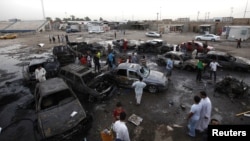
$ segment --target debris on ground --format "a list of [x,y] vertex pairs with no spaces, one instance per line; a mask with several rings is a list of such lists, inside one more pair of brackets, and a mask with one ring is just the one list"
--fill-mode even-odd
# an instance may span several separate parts
[[129,121],[137,126],[141,124],[139,123],[141,123],[143,119],[140,117],[134,114],[133,114],[128,118],[128,122]]

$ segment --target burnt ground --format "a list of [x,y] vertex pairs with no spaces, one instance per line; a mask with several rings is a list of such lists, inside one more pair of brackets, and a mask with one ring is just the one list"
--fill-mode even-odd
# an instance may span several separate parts
[[[245,96],[240,98],[230,99],[227,94],[213,93],[214,85],[205,76],[202,83],[195,83],[196,72],[174,69],[171,82],[167,91],[155,94],[144,92],[140,106],[135,105],[134,91],[131,89],[118,89],[110,99],[102,102],[89,103],[85,101],[81,102],[92,115],[94,120],[93,125],[86,139],[90,141],[101,141],[100,131],[106,128],[109,128],[112,123],[112,112],[115,107],[116,102],[121,101],[123,104],[128,116],[135,114],[143,118],[143,120],[139,126],[134,125],[128,121],[127,124],[132,141],[201,141],[204,134],[197,134],[197,138],[191,138],[186,135],[186,126],[187,124],[186,117],[193,102],[192,97],[202,90],[205,90],[210,98],[213,106],[212,114],[221,117],[221,124],[250,124],[250,117],[238,116],[234,116],[238,113],[250,110],[249,104],[250,104],[249,96]],[[40,33],[33,35],[20,35],[17,39],[11,40],[1,40],[0,51],[1,56],[0,71],[1,76],[0,81],[1,85],[0,94],[0,127],[5,128],[0,135],[0,140],[26,140],[35,141],[37,136],[33,127],[36,124],[31,120],[35,119],[34,107],[30,107],[32,93],[31,89],[23,84],[22,79],[22,64],[35,56],[37,57],[45,55],[51,52],[51,48],[60,43],[50,44],[48,38],[48,34],[64,34],[64,32],[51,32],[47,33]],[[242,42],[243,49],[236,49],[236,42],[226,41],[213,43],[209,41],[209,45],[213,46],[218,50],[230,52],[231,54],[249,58],[250,42]],[[69,34],[70,41],[81,40],[91,42],[103,40],[109,40],[114,39],[113,32],[102,34],[101,35],[82,33]],[[184,41],[190,40],[196,35],[192,33],[171,33],[163,35],[163,39],[170,43],[178,44]],[[250,86],[249,72],[236,72],[228,70],[218,69],[218,81],[222,79],[225,75],[229,74],[236,78],[245,82]],[[138,39],[153,39],[144,36],[145,32],[137,31],[126,31],[126,35],[117,34],[117,38]],[[164,71],[164,66],[158,66],[155,62],[155,54],[146,54],[146,56],[150,69]],[[85,137],[81,134],[73,137],[73,140],[82,141]],[[40,43],[45,43],[45,46],[41,48],[36,45]],[[167,126],[172,126],[174,131],[168,131]],[[174,124],[181,125],[178,128],[173,126]],[[15,119],[19,122],[12,123]],[[182,104],[186,108],[181,108]],[[207,71],[204,76],[208,75]]]

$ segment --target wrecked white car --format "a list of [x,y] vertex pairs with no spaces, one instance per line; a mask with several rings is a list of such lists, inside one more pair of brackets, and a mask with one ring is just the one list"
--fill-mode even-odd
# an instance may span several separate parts
[[91,125],[92,117],[87,114],[79,101],[76,96],[73,92],[61,78],[53,78],[37,84],[35,90],[35,104],[37,115],[38,125],[38,130],[43,139],[51,139],[51,138],[60,140],[66,138],[75,133],[79,131],[82,133],[87,132]]

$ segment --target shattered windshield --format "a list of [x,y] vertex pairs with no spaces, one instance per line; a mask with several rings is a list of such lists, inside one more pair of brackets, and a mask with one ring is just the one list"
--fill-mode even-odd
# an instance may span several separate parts
[[150,71],[148,68],[142,67],[140,69],[140,73],[142,77],[147,77],[149,75]]

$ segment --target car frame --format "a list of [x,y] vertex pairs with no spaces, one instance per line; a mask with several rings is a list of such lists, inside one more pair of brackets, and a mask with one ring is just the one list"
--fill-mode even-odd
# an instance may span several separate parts
[[203,34],[205,35],[201,35],[195,36],[195,40],[202,41],[200,40],[207,41],[211,41],[215,42],[216,41],[220,41],[220,36],[213,34]]
[[73,63],[75,62],[75,58],[77,55],[72,51],[68,45],[57,45],[59,46],[54,46],[52,50],[53,55],[56,57],[60,64],[60,66],[64,66],[68,64]]
[[48,57],[50,58],[39,58],[33,59],[29,62],[25,63],[22,69],[23,78],[25,81],[26,82],[31,83],[36,82],[35,73],[35,69],[39,66],[41,65],[46,71],[46,78],[51,78],[57,76],[58,70],[59,72],[60,64],[57,59],[53,57]]
[[87,66],[82,65],[78,64],[68,64],[68,65],[61,67],[60,72],[59,70],[58,76],[64,80],[72,89],[76,93],[79,98],[87,99],[89,101],[97,101],[104,100],[109,97],[112,96],[114,88],[114,84],[113,86],[112,83],[108,82],[105,80],[100,78],[96,78],[97,73],[96,75],[92,69]]
[[151,39],[153,40],[141,41],[141,42],[139,46],[137,46],[137,51],[140,53],[162,53],[163,51],[161,49],[162,45],[163,47],[165,43],[166,44],[164,40],[158,39]]
[[202,53],[207,52],[214,50],[215,50],[215,48],[211,46],[204,47],[206,46],[203,45],[205,44],[199,41],[194,41],[195,47],[196,48],[193,48],[192,45],[192,41],[189,41],[181,43],[181,47],[183,47],[184,43],[186,44],[186,50],[190,52],[191,51],[195,51],[193,50],[196,49],[198,53]]
[[144,80],[141,80],[147,84],[147,85],[145,88],[145,90],[149,91],[151,93],[155,93],[164,91],[168,89],[168,81],[164,73],[146,68],[138,64],[134,63],[120,63],[113,71],[100,74],[102,75],[108,79],[119,87],[129,88],[133,88],[132,86],[133,82],[138,81],[140,77]]
[[37,115],[37,125],[38,131],[42,138],[43,139],[55,139],[59,140],[68,138],[72,135],[80,131],[88,132],[91,127],[92,117],[87,113],[78,99],[74,93],[62,79],[55,77],[57,78],[52,78],[45,81],[41,82],[36,85],[34,94],[35,100],[35,107]]
[[210,51],[206,54],[201,54],[196,57],[197,59],[201,59],[204,62],[208,64],[213,61],[214,58],[223,68],[235,70],[248,71],[250,71],[250,60],[242,57],[236,56],[234,56],[229,53],[221,51]]

